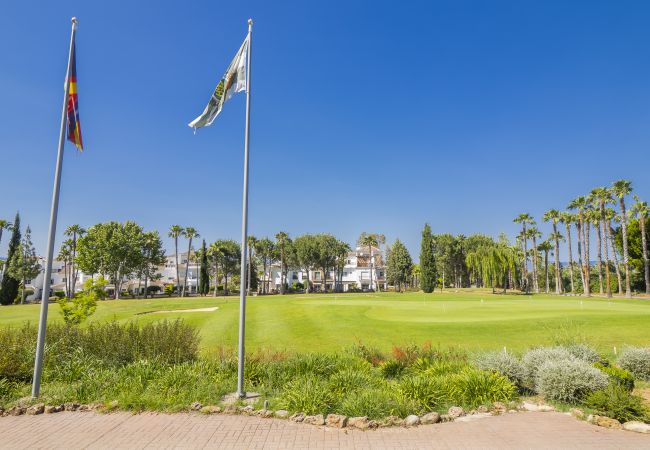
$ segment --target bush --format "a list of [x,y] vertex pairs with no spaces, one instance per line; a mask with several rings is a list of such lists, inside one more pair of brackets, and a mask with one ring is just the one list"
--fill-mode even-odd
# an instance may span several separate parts
[[505,376],[513,383],[518,386],[522,387],[525,379],[525,370],[523,364],[513,354],[498,351],[496,352],[490,352],[481,354],[475,359],[475,363],[478,368],[487,371],[500,374]]
[[401,417],[405,417],[417,410],[418,406],[415,402],[396,394],[393,386],[385,385],[384,387],[362,390],[357,394],[348,396],[344,398],[338,411],[350,417],[367,416],[371,419],[381,419],[392,415]]
[[468,367],[459,374],[453,375],[449,379],[448,390],[450,398],[454,403],[469,407],[473,407],[490,404],[496,401],[505,402],[515,398],[517,390],[515,386],[506,376],[496,373],[474,369]]
[[330,411],[335,402],[335,398],[328,385],[323,379],[312,376],[302,376],[291,381],[285,385],[281,394],[279,403],[283,408],[292,412],[303,412],[307,414],[325,414]]
[[574,402],[579,401],[588,394],[594,391],[606,388],[608,384],[608,377],[603,373],[594,367],[583,361],[575,359],[557,360],[549,360],[540,367],[537,372],[535,389],[536,387],[537,392],[549,399],[567,402]]
[[524,354],[522,361],[525,373],[525,383],[531,387],[535,385],[538,371],[543,364],[552,361],[566,361],[575,360],[575,357],[564,348],[560,347],[546,347],[533,349]]
[[53,296],[57,298],[57,299],[61,299],[65,298],[65,291],[61,290],[56,290],[58,291],[54,291]]
[[570,353],[570,354],[576,358],[589,363],[592,364],[600,362],[602,360],[598,353],[593,349],[585,344],[575,343],[577,344],[570,344],[563,347]]
[[409,375],[400,380],[398,387],[399,394],[404,398],[413,402],[418,405],[420,410],[416,412],[431,411],[444,405],[448,399],[448,388],[443,377],[430,377],[419,375]]
[[391,359],[392,360],[387,360],[380,364],[380,368],[382,375],[386,378],[397,378],[402,375],[405,370],[407,366],[405,362],[398,361]]
[[594,366],[601,371],[609,376],[610,382],[617,384],[623,387],[631,392],[634,388],[635,384],[634,379],[631,373],[624,369],[616,367],[609,366],[605,366],[600,363],[595,363]]
[[368,368],[364,369],[359,369],[351,367],[347,367],[337,372],[330,377],[329,382],[330,390],[338,397],[344,396],[355,392],[378,384],[382,379],[373,375]]
[[633,347],[629,347],[624,349],[618,360],[618,365],[622,368],[630,372],[638,379],[646,381],[650,381],[650,349],[646,348]]
[[584,402],[585,406],[592,409],[598,414],[613,418],[623,423],[629,421],[648,421],[650,417],[642,399],[640,396],[634,395],[623,386],[614,383],[609,385],[606,389],[593,392],[588,395]]

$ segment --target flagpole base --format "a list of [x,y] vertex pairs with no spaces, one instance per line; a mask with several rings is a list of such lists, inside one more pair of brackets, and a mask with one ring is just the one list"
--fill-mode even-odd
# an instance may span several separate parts
[[258,393],[254,392],[234,392],[225,395],[222,399],[222,402],[226,405],[232,405],[238,402],[238,401],[242,401],[247,404],[251,404],[258,400],[262,396]]

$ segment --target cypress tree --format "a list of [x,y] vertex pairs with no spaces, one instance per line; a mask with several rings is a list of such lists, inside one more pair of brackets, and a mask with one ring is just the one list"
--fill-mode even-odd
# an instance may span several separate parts
[[[12,304],[18,295],[19,281],[5,270],[0,287],[0,305],[7,305]],[[14,254],[19,250],[21,238],[20,227],[20,218],[19,213],[17,213],[14,220],[12,230],[12,234],[8,249],[8,254],[6,262],[7,266],[14,257]]]
[[422,235],[420,256],[421,284],[422,289],[425,293],[429,293],[433,292],[436,286],[437,282],[436,266],[435,259],[433,238],[429,224],[426,223],[423,230]]
[[201,249],[200,272],[200,276],[199,295],[207,295],[209,291],[209,270],[207,252],[205,240],[203,240]]

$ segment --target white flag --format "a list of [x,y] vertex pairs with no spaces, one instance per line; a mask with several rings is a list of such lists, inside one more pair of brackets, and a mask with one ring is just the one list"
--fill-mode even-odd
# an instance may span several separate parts
[[195,129],[198,128],[211,125],[222,109],[224,103],[232,97],[235,93],[246,90],[247,84],[247,66],[248,38],[246,38],[215,89],[208,104],[201,115],[192,121],[189,126]]

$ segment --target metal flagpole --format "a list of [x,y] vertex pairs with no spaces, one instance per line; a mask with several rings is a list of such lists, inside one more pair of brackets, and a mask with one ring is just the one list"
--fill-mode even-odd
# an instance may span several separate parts
[[32,397],[37,398],[40,394],[40,385],[44,352],[50,286],[52,266],[57,220],[60,185],[65,138],[65,131],[67,120],[67,108],[70,80],[69,82],[73,46],[78,20],[73,16],[69,52],[68,64],[65,81],[63,106],[62,110],[60,132],[51,208],[48,239],[48,248],[41,300],[41,304],[35,362],[33,380],[32,393]]
[[240,286],[240,304],[239,327],[238,354],[238,374],[237,395],[241,398],[247,397],[244,388],[244,369],[245,347],[245,326],[246,292],[247,252],[248,200],[249,147],[250,139],[250,112],[251,90],[251,48],[252,26],[253,22],[250,18],[248,21],[248,30],[246,90],[246,111],[245,134],[244,174],[243,197],[242,226],[241,253]]

